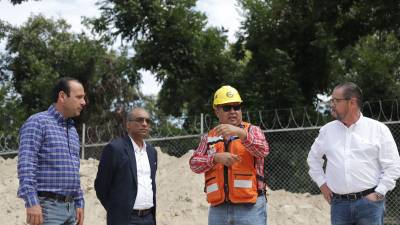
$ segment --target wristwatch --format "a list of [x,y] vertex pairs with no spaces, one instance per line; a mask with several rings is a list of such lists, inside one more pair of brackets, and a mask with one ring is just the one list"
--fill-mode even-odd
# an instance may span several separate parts
[[377,200],[382,201],[380,200],[384,200],[385,196],[383,194],[376,192],[375,192],[377,199]]

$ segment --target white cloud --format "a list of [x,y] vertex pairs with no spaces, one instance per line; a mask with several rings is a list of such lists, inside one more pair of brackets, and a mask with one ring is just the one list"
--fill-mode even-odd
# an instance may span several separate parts
[[72,31],[76,32],[80,32],[84,28],[81,24],[81,17],[84,16],[90,17],[98,15],[99,13],[96,6],[94,5],[95,1],[91,0],[69,1],[64,1],[60,0],[54,1],[33,1],[31,0],[18,5],[12,5],[9,0],[0,1],[0,19],[8,22],[14,25],[19,26],[26,22],[27,18],[34,15],[42,14],[48,18],[58,19],[61,18],[65,19],[71,26]]
[[[71,27],[72,32],[80,32],[85,29],[81,22],[82,16],[91,17],[99,15],[99,11],[96,5],[95,6],[96,0],[59,0],[45,1],[47,0],[36,1],[30,0],[19,5],[12,5],[9,0],[0,0],[0,20],[6,21],[15,26],[19,26],[26,22],[28,17],[42,13],[45,17],[55,19],[64,18]],[[238,28],[241,19],[235,6],[236,0],[199,0],[197,3],[197,9],[206,13],[210,25],[219,27],[222,26],[226,29],[228,29],[228,37],[231,42],[235,40],[234,35]],[[147,72],[143,73],[143,83],[140,88],[145,95],[157,94],[162,86],[156,82],[154,76]],[[0,50],[4,48],[0,42]]]
[[201,11],[203,11],[207,15],[209,24],[213,26],[221,27],[222,25],[226,29],[228,29],[228,37],[231,42],[235,41],[236,39],[234,35],[238,30],[240,23],[242,19],[238,12],[239,9],[236,6],[236,0],[198,0],[196,7]]
[[148,71],[141,71],[142,79],[143,83],[144,84],[140,85],[140,89],[144,95],[157,95],[161,88],[161,84],[158,83],[155,78],[153,74]]

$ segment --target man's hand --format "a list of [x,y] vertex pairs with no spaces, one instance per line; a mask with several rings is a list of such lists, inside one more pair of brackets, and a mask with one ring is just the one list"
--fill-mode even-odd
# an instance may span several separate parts
[[229,167],[234,163],[240,161],[240,157],[238,155],[232,154],[228,152],[224,152],[220,153],[216,153],[214,157],[214,161],[217,163],[221,163],[226,166]]
[[230,137],[231,136],[237,136],[242,140],[244,140],[246,138],[247,134],[245,130],[239,127],[233,125],[227,124],[221,124],[217,126],[216,125],[215,130],[217,134],[222,136],[226,139]]
[[77,225],[81,225],[83,224],[84,216],[84,209],[82,208],[76,208],[76,217]]
[[369,200],[374,202],[383,200],[383,198],[379,198],[378,193],[375,192],[371,193],[364,197],[367,198]]
[[26,213],[27,215],[26,220],[27,224],[34,225],[40,225],[44,222],[43,221],[42,209],[40,205],[35,205],[29,208],[26,208]]
[[331,199],[333,195],[331,190],[330,189],[325,182],[320,188],[321,192],[323,195],[326,201],[329,203],[331,202]]

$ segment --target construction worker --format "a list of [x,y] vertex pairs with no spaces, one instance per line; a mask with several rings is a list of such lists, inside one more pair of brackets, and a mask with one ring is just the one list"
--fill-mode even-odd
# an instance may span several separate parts
[[241,106],[242,100],[237,90],[230,86],[223,86],[214,93],[213,107],[216,116],[219,120],[219,125],[214,128],[201,138],[200,144],[189,161],[190,167],[194,173],[205,173],[205,191],[207,196],[207,200],[210,204],[208,219],[208,225],[223,225],[227,224],[244,225],[267,225],[267,203],[265,195],[266,186],[264,181],[264,160],[269,151],[269,147],[262,130],[258,127],[242,121],[242,115]]

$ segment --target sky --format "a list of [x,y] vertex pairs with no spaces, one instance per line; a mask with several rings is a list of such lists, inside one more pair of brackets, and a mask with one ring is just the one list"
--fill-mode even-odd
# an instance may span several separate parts
[[[94,17],[100,14],[95,4],[98,0],[44,0],[38,1],[30,0],[19,5],[12,5],[9,0],[0,0],[0,19],[9,23],[15,26],[19,26],[26,22],[27,18],[32,15],[42,14],[46,17],[55,19],[62,18],[66,20],[71,26],[71,31],[79,33],[83,30],[85,30],[81,23],[82,16],[89,17]],[[235,40],[235,33],[238,29],[241,19],[239,12],[236,6],[236,0],[198,0],[197,3],[196,8],[206,14],[208,18],[209,25],[214,26],[223,27],[228,30],[228,37],[231,42]],[[155,81],[154,76],[150,73],[144,72],[142,77],[143,83],[140,88],[144,95],[153,95],[158,93],[161,87],[161,85]],[[4,49],[4,42],[2,47],[0,43],[0,50]]]

